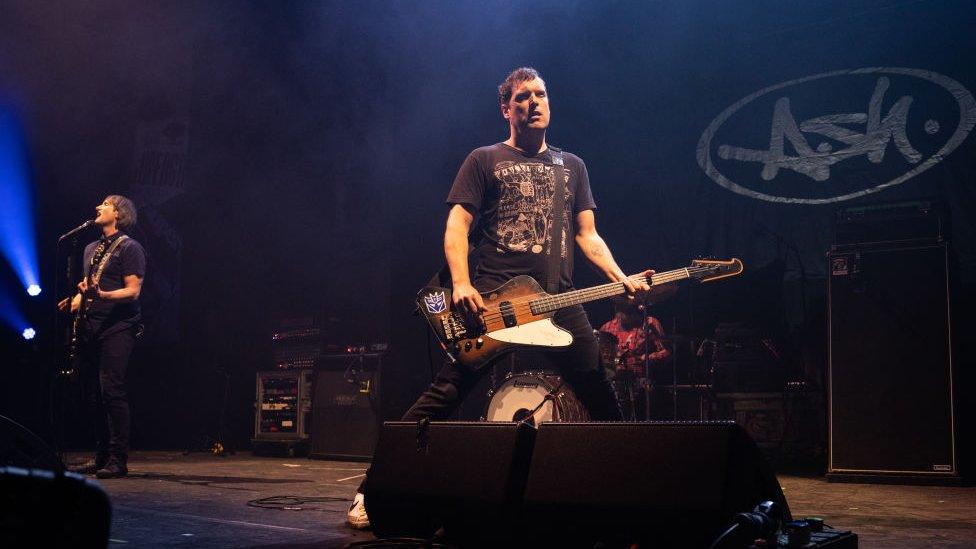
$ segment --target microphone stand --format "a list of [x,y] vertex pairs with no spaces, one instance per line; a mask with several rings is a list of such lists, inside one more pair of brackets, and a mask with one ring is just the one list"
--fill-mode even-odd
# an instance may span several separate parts
[[672,364],[672,414],[672,420],[677,421],[678,414],[677,411],[677,359],[678,355],[677,350],[677,346],[678,342],[677,333],[678,328],[677,317],[673,318],[671,337],[671,353],[670,360]]
[[72,299],[73,295],[70,291],[77,277],[76,270],[79,233],[94,224],[94,219],[87,221],[68,232],[60,236],[55,247],[55,260],[52,265],[54,275],[52,279],[53,286],[52,293],[55,297],[54,328],[51,340],[51,355],[54,361],[54,374],[51,383],[52,403],[49,417],[54,438],[54,449],[60,462],[65,466],[64,439],[64,420],[66,413],[66,381],[75,365],[67,363],[67,353],[68,340],[71,336],[61,325],[61,315],[57,308],[59,294],[58,287],[57,265],[62,242],[70,238],[70,245],[65,268],[66,286],[68,290],[68,300]]
[[646,303],[641,306],[642,316],[642,329],[644,337],[644,392],[645,407],[644,420],[649,422],[651,418],[651,376],[650,364],[651,366],[649,347],[648,312]]

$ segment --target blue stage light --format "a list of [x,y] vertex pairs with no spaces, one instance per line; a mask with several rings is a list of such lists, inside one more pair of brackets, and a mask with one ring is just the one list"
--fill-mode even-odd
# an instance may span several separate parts
[[31,340],[35,337],[36,333],[34,329],[30,327],[23,329],[22,335],[25,340]]
[[24,330],[31,326],[22,312],[17,300],[9,293],[9,286],[0,285],[0,322],[19,333],[23,334]]
[[39,285],[35,284],[32,284],[28,286],[27,291],[28,295],[34,297],[38,296],[41,292],[41,289]]
[[24,287],[39,286],[39,270],[37,257],[34,222],[34,208],[31,185],[27,163],[27,153],[21,128],[14,115],[10,110],[0,106],[0,202],[4,207],[4,212],[0,219],[0,251],[6,259],[22,282]]

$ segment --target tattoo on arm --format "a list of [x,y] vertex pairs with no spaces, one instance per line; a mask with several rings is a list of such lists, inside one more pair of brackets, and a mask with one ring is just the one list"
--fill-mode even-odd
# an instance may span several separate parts
[[604,250],[602,246],[598,245],[593,245],[590,250],[592,256],[596,257],[600,257],[604,255]]

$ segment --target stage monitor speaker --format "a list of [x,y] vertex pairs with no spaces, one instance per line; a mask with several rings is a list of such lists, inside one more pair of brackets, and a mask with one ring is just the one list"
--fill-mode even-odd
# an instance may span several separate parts
[[921,479],[958,478],[953,407],[947,252],[944,242],[924,245],[836,247],[828,256],[829,264],[829,478],[843,481],[845,476],[883,476]]
[[0,466],[10,466],[28,469],[36,468],[52,470],[58,472],[63,471],[64,467],[56,453],[39,437],[27,428],[13,420],[4,416],[0,416]]
[[315,387],[312,400],[311,457],[326,459],[369,461],[372,457],[380,427],[380,369],[332,369],[318,368],[316,372]]
[[111,508],[108,496],[97,484],[79,475],[38,469],[25,469],[14,467],[0,467],[0,547],[108,547],[111,519]]
[[518,511],[530,459],[535,429],[527,425],[507,422],[386,422],[383,427],[365,493],[366,508],[374,533],[379,537],[408,537],[430,538],[438,527],[443,526],[449,539],[464,546],[504,546],[506,541],[515,538]]
[[707,547],[732,523],[735,513],[752,511],[757,504],[769,500],[779,504],[782,519],[790,519],[788,506],[776,478],[745,431],[733,422],[679,422],[657,423],[636,422],[632,423],[544,423],[539,427],[524,496],[524,528],[541,542],[593,547],[596,542],[609,546],[630,545],[661,547]]

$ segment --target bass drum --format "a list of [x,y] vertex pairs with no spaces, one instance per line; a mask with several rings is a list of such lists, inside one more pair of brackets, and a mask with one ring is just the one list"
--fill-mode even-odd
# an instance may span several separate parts
[[571,388],[563,382],[559,375],[541,372],[527,372],[507,376],[506,379],[490,398],[485,417],[486,421],[523,421],[534,426],[545,421],[565,422],[570,421],[589,421],[588,414]]

